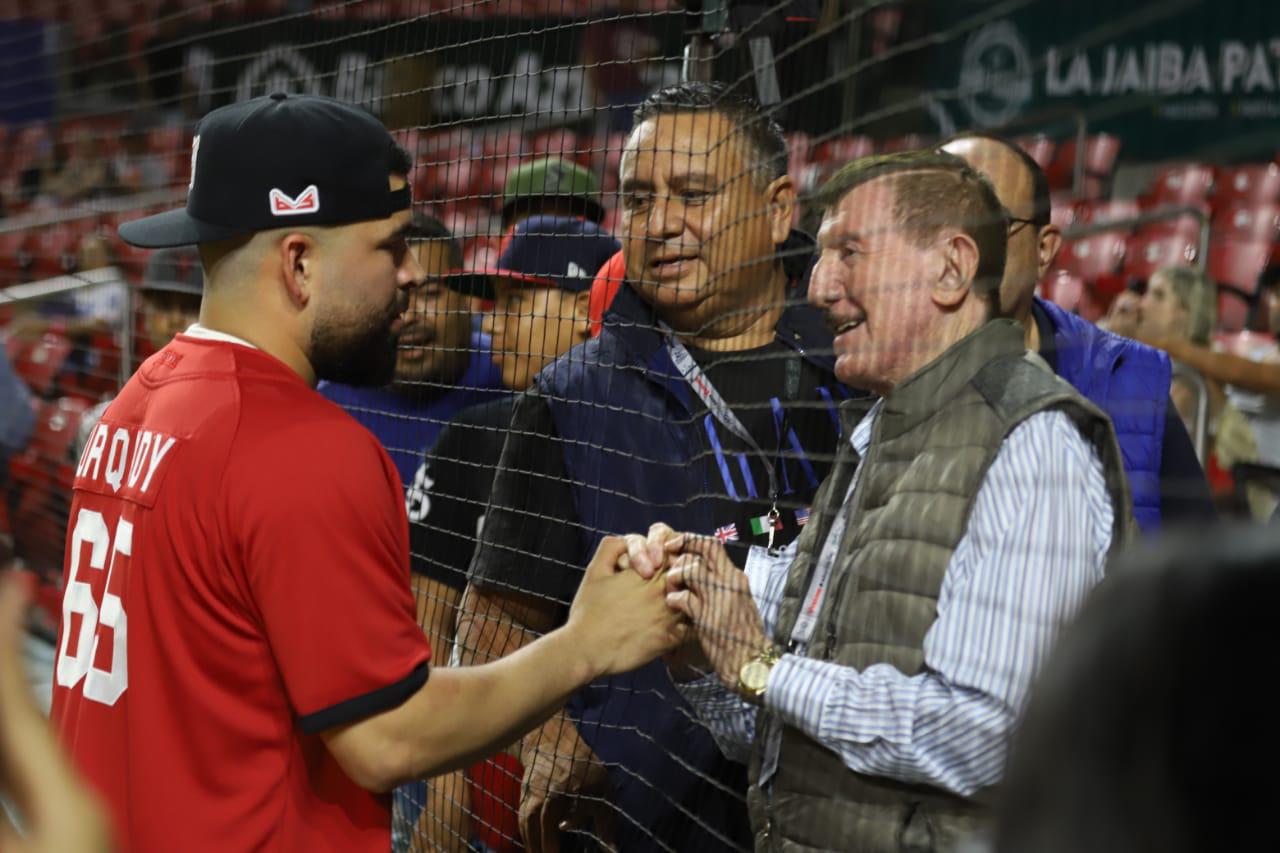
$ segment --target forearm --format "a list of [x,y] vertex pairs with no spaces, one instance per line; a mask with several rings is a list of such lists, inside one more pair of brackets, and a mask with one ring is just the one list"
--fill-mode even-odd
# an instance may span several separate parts
[[1195,369],[1209,378],[1247,391],[1272,395],[1280,395],[1280,369],[1275,365],[1256,362],[1227,353],[1219,353],[1178,339],[1161,343],[1172,358]]
[[[363,759],[353,773],[356,782],[372,790],[388,790],[398,784],[459,769],[502,748],[550,717],[573,691],[597,676],[570,627],[557,630],[504,658],[481,666],[433,669],[427,682],[418,692],[398,708],[362,725],[362,743],[356,751]],[[339,751],[348,729],[339,729],[325,736],[332,750]]]

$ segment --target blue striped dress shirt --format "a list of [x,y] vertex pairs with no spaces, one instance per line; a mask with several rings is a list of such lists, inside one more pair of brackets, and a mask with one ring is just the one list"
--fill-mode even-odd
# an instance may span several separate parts
[[[861,669],[786,653],[772,669],[762,701],[785,722],[837,753],[851,770],[970,795],[1000,780],[1012,729],[1060,626],[1073,617],[1090,589],[1102,579],[1112,535],[1113,509],[1099,458],[1065,413],[1052,411],[1035,414],[1014,429],[1001,446],[977,494],[968,525],[948,564],[937,605],[937,618],[923,639],[924,672],[908,675],[884,663]],[[757,709],[729,691],[713,675],[679,686],[728,757],[746,762],[754,735]],[[779,605],[795,543],[776,558],[755,550],[746,567],[751,589],[769,636],[775,636]],[[861,459],[865,457],[879,404],[855,428],[850,440]]]

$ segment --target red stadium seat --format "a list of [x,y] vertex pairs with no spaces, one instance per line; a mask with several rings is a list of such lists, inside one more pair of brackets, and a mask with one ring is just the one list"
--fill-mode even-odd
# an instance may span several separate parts
[[57,383],[57,379],[73,348],[72,342],[63,335],[47,331],[39,340],[19,347],[17,352],[12,357],[14,371],[27,385],[36,396],[45,397],[52,395]]
[[1149,196],[1157,203],[1164,206],[1195,204],[1207,200],[1214,185],[1215,175],[1214,166],[1198,163],[1178,163],[1165,166],[1158,171]]
[[1068,192],[1051,192],[1051,223],[1062,229],[1068,228],[1079,220],[1079,202]]
[[1140,211],[1136,201],[1128,199],[1106,199],[1096,200],[1084,199],[1075,203],[1075,222],[1086,224],[1117,221],[1129,219],[1137,216]]
[[48,279],[74,272],[78,267],[78,251],[79,243],[87,228],[79,223],[53,225],[36,231],[27,245],[32,257],[29,275],[34,280]]
[[1041,286],[1043,297],[1069,311],[1075,312],[1083,299],[1086,285],[1082,278],[1064,269],[1052,270]]
[[534,135],[531,140],[532,153],[538,157],[546,156],[572,160],[586,166],[590,166],[590,152],[576,132],[566,129],[555,129]]
[[1245,329],[1247,323],[1249,311],[1249,303],[1242,295],[1227,288],[1220,288],[1218,292],[1218,309],[1217,326],[1220,331],[1235,332]]
[[1017,140],[1019,146],[1039,165],[1042,170],[1047,170],[1052,164],[1057,145],[1051,138],[1041,135],[1024,137]]
[[812,157],[815,162],[834,164],[836,168],[851,161],[875,153],[875,143],[869,136],[861,135],[838,137],[822,142],[813,149]]
[[[1088,198],[1101,197],[1103,188],[1108,184],[1117,162],[1121,144],[1117,137],[1105,133],[1087,137],[1084,155],[1084,171],[1087,179],[1085,187],[1081,188],[1083,195]],[[1077,147],[1075,138],[1064,140],[1058,148],[1051,166],[1046,172],[1051,187],[1057,189],[1072,188]]]
[[807,133],[800,131],[786,134],[788,153],[788,172],[792,173],[809,162],[813,145],[811,138]]
[[1130,238],[1126,251],[1123,273],[1127,279],[1145,281],[1158,269],[1168,266],[1195,265],[1199,256],[1199,241],[1179,234],[1155,235],[1140,234]]
[[1259,204],[1220,208],[1213,218],[1212,227],[1213,237],[1252,242],[1274,242],[1280,239],[1280,204]]
[[[1140,227],[1138,233],[1147,236],[1178,236],[1188,239],[1198,241],[1204,226],[1204,220],[1190,213],[1185,213],[1149,222]],[[1204,210],[1205,216],[1208,217],[1208,211]]]
[[883,153],[890,153],[922,149],[928,147],[932,142],[931,138],[920,134],[908,134],[903,136],[891,138],[885,141],[881,149]]
[[27,273],[31,264],[31,254],[27,247],[29,232],[20,230],[0,232],[0,287],[21,282],[27,280]]
[[1215,189],[1213,200],[1215,207],[1269,204],[1280,203],[1280,166],[1275,163],[1264,163],[1239,166],[1223,169]]
[[1247,295],[1256,294],[1259,277],[1267,266],[1273,248],[1269,242],[1254,242],[1226,239],[1216,239],[1210,242],[1207,271],[1210,277],[1220,285],[1228,285]]
[[1060,268],[1075,274],[1086,281],[1092,281],[1103,275],[1110,275],[1116,273],[1124,259],[1126,243],[1126,234],[1121,231],[1108,231],[1066,243],[1058,254],[1056,264]]

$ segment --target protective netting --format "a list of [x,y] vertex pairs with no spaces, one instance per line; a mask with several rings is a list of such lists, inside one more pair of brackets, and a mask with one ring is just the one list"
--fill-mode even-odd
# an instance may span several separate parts
[[[1049,210],[1009,209],[1011,246],[1020,225],[1060,228],[1065,242],[1035,275],[1038,294],[1069,312],[1136,335],[1141,293],[1158,270],[1179,265],[1202,275],[1166,288],[1205,329],[1191,343],[1274,361],[1280,191],[1275,123],[1280,113],[1280,7],[1257,2],[948,2],[572,0],[176,0],[77,2],[0,2],[0,327],[9,369],[24,385],[0,406],[32,408],[32,423],[1,433],[0,555],[47,580],[46,617],[32,631],[56,637],[69,489],[86,430],[138,364],[196,318],[202,274],[195,250],[136,250],[118,237],[118,223],[179,205],[187,194],[194,123],[213,108],[277,91],[326,95],[370,109],[413,157],[414,250],[428,278],[413,296],[393,384],[384,388],[319,387],[383,442],[405,483],[417,611],[439,666],[500,658],[564,622],[582,571],[602,537],[663,523],[720,540],[740,568],[753,546],[786,547],[803,533],[843,436],[840,404],[861,394],[835,378],[830,329],[804,304],[822,212],[812,195],[845,164],[865,155],[922,149],[974,130],[1012,139],[1045,173]],[[583,688],[551,722],[491,760],[396,792],[393,839],[396,849],[516,850],[523,832],[560,837],[567,849],[751,850],[744,753],[714,737],[658,664]],[[1254,383],[1227,390],[1192,366],[1178,366],[1167,417],[1182,418],[1220,510],[1242,516],[1269,514],[1269,465],[1280,465],[1276,404]],[[1168,506],[1201,494],[1193,473],[1160,473]],[[1146,338],[1190,337],[1186,319]]]

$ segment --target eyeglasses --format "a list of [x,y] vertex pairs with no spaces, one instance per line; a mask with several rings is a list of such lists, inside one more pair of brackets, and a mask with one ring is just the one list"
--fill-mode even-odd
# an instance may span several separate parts
[[1022,228],[1029,225],[1037,225],[1036,221],[1032,219],[1021,218],[1010,215],[1007,218],[1009,223],[1008,236],[1011,237],[1015,234]]

